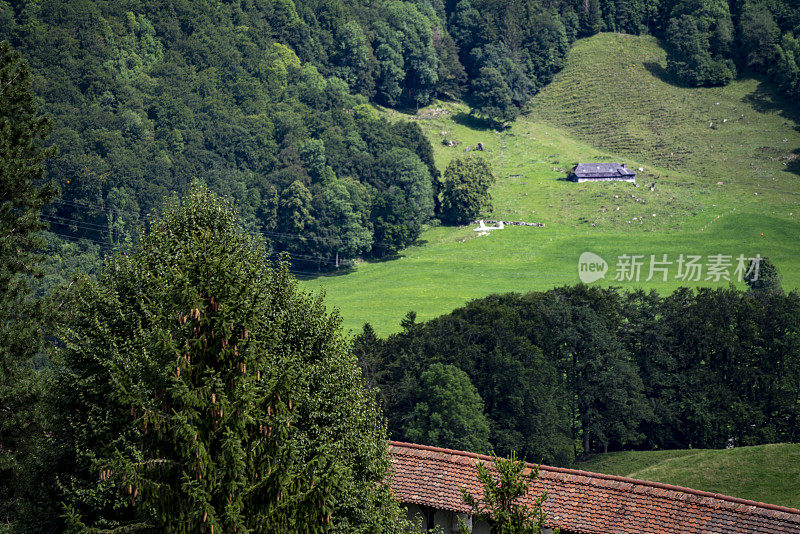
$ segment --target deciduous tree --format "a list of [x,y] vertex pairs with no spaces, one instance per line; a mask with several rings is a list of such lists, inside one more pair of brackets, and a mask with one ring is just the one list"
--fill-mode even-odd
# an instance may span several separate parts
[[453,224],[464,224],[476,218],[482,210],[491,211],[491,197],[489,190],[495,180],[490,163],[482,157],[473,155],[468,157],[451,159],[443,175],[444,183],[442,195],[442,216],[444,220]]
[[473,107],[476,112],[487,119],[492,127],[501,128],[507,123],[515,119],[519,113],[519,109],[513,105],[511,90],[502,75],[495,67],[482,67],[477,77],[472,81],[472,89]]
[[776,266],[766,257],[758,259],[758,261],[752,259],[748,272],[745,277],[746,282],[751,291],[782,291],[781,278]]
[[416,394],[409,395],[417,400],[403,426],[403,434],[408,441],[482,453],[489,452],[489,424],[483,410],[483,401],[466,373],[453,365],[434,363],[421,375],[418,384],[407,384],[414,389]]
[[375,182],[377,191],[372,214],[375,236],[375,241],[379,243],[378,250],[384,252],[393,252],[413,242],[419,236],[423,225],[431,219],[434,213],[434,204],[430,173],[417,155],[407,149],[395,148],[379,157],[375,163]]

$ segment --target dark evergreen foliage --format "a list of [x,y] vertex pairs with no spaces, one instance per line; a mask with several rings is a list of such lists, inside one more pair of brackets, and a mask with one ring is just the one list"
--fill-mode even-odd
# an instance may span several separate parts
[[703,86],[726,85],[734,78],[736,71],[732,61],[729,57],[732,37],[730,18],[726,2],[717,2],[720,11],[709,20],[703,20],[698,12],[682,13],[679,9],[675,10],[681,15],[671,18],[667,27],[665,37],[671,53],[668,63],[668,68],[676,78],[692,86]]
[[161,532],[395,532],[403,526],[400,510],[383,481],[388,471],[385,428],[374,401],[366,394],[358,367],[338,329],[339,317],[327,313],[321,300],[298,292],[285,262],[271,268],[261,241],[254,240],[239,224],[230,205],[201,190],[192,189],[180,203],[172,203],[134,249],[111,257],[95,281],[80,275],[62,295],[69,310],[59,331],[61,345],[55,356],[56,384],[52,392],[53,444],[62,452],[59,461],[51,467],[69,530],[117,528]]
[[512,92],[502,75],[495,67],[482,67],[472,84],[472,100],[475,112],[486,118],[491,126],[497,128],[503,128],[505,124],[515,119],[520,111],[512,102]]
[[[249,231],[264,233],[274,253],[291,251],[296,269],[330,270],[364,255],[380,256],[409,244],[431,216],[429,210],[409,212],[408,195],[396,193],[408,184],[393,183],[381,156],[394,149],[409,149],[429,168],[434,215],[440,214],[438,172],[432,162],[430,144],[407,123],[390,124],[362,112],[368,100],[412,110],[438,96],[464,99],[494,127],[501,127],[526,110],[529,99],[563,67],[569,47],[576,37],[603,31],[654,33],[666,39],[672,72],[689,85],[727,84],[740,70],[752,70],[770,77],[794,100],[800,95],[800,12],[790,0],[764,0],[733,3],[725,0],[507,0],[466,0],[426,3],[391,0],[357,3],[334,0],[276,0],[218,3],[207,1],[152,2],[148,0],[117,2],[45,0],[19,3],[0,2],[0,35],[10,40],[31,63],[33,87],[55,124],[49,142],[61,150],[47,165],[47,176],[63,193],[43,214],[54,232],[80,245],[56,247],[56,258],[78,246],[84,256],[124,243],[164,197],[198,179],[220,194],[233,198]],[[307,212],[301,225],[285,226],[276,219],[277,199],[293,196]],[[307,189],[311,200],[297,197],[297,181]],[[333,197],[337,208],[326,209]]]
[[29,282],[31,276],[41,275],[39,250],[42,246],[41,231],[45,226],[40,220],[40,211],[54,196],[55,191],[42,183],[45,160],[54,151],[42,148],[51,126],[50,121],[39,115],[31,87],[31,74],[28,66],[4,40],[0,45],[0,528],[14,516],[39,513],[35,508],[39,497],[33,478],[26,475],[37,461],[37,446],[42,434],[42,414],[37,403],[43,390],[43,373],[37,372],[35,358],[41,346],[44,311],[40,302],[33,299]]
[[[412,110],[438,97],[463,98],[495,128],[513,120],[562,67],[573,39],[603,31],[653,33],[665,39],[671,72],[688,85],[722,85],[742,71],[767,76],[795,103],[800,96],[800,10],[795,0],[481,0],[344,2],[339,0],[176,1],[0,0],[0,32],[30,63],[30,69],[6,43],[0,44],[0,528],[49,532],[69,526],[174,531],[200,529],[274,531],[390,532],[399,525],[396,506],[379,482],[386,473],[384,430],[352,359],[320,301],[297,294],[284,264],[270,270],[269,259],[288,251],[295,268],[325,271],[363,256],[392,254],[415,241],[434,215],[455,223],[474,217],[487,202],[491,177],[479,159],[457,160],[440,182],[431,147],[417,123],[379,119],[368,101]],[[540,293],[488,297],[426,324],[408,314],[400,334],[380,341],[368,327],[353,345],[369,388],[381,395],[395,436],[468,449],[489,449],[563,465],[594,451],[625,448],[716,447],[800,440],[798,293],[783,294],[777,272],[767,260],[748,291],[683,289],[665,297],[577,286]],[[36,300],[28,284],[39,270],[42,246],[48,255],[39,294],[58,285],[72,267],[96,270],[102,253],[115,246],[126,252],[113,256],[95,278],[83,273],[45,303]],[[163,198],[198,181],[235,204],[198,192],[159,219]],[[45,311],[63,327],[53,345],[56,365],[50,370],[40,353]]]
[[[567,466],[576,458],[600,451],[627,449],[712,448],[799,440],[800,406],[797,401],[800,390],[800,328],[794,319],[800,311],[800,295],[794,292],[683,288],[663,298],[655,293],[628,292],[578,285],[540,293],[496,295],[477,300],[442,317],[406,329],[381,341],[367,328],[354,344],[363,366],[373,369],[370,380],[380,391],[394,439],[409,440],[407,421],[416,409],[420,375],[432,364],[454,365],[466,373],[482,399],[491,430],[489,444],[499,455],[517,451],[527,460]],[[430,445],[443,445],[436,436],[426,435]]]
[[427,183],[435,185],[438,174],[432,162],[432,149],[416,125],[396,125],[355,112],[370,96],[386,94],[377,74],[386,71],[381,62],[381,25],[386,25],[386,53],[396,55],[401,64],[395,97],[400,105],[426,104],[435,92],[440,69],[435,43],[451,59],[444,70],[451,92],[459,92],[452,84],[463,78],[451,38],[434,12],[401,1],[363,10],[337,2],[266,2],[222,4],[203,2],[152,3],[144,0],[119,4],[84,1],[47,0],[41,4],[0,5],[2,35],[10,38],[31,62],[35,88],[56,125],[49,141],[62,149],[48,165],[47,176],[64,194],[44,215],[55,233],[106,249],[134,238],[136,226],[169,194],[198,179],[222,195],[233,198],[249,231],[264,233],[273,253],[291,251],[295,268],[326,270],[365,254],[384,255],[385,212],[394,213],[389,248],[404,247],[430,218],[435,187],[427,187],[428,199],[412,209],[407,200],[419,192],[397,194],[390,188],[404,189],[408,183],[394,183],[392,175],[376,175],[392,167],[377,160],[393,149],[405,149],[427,166]]
[[758,261],[752,260],[745,277],[745,282],[752,291],[782,291],[781,278],[776,266],[767,258],[759,258]]
[[403,425],[403,434],[413,443],[435,443],[447,448],[484,453],[489,452],[489,425],[483,410],[483,401],[465,372],[452,365],[434,363],[423,372],[418,382],[406,382],[400,386],[409,388],[404,396],[413,406]]

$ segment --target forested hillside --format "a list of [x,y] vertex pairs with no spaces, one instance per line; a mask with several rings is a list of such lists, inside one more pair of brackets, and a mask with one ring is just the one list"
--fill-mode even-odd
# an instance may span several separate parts
[[[435,96],[459,96],[467,85],[456,44],[447,30],[445,9],[404,2],[380,2],[368,7],[335,1],[315,2],[269,1],[220,3],[202,2],[78,2],[57,0],[44,2],[0,3],[0,38],[9,39],[33,67],[35,92],[43,101],[42,112],[53,116],[56,125],[49,141],[60,151],[48,164],[47,175],[59,188],[62,196],[44,214],[54,233],[103,248],[118,245],[133,237],[135,228],[164,197],[198,179],[224,195],[233,197],[251,231],[265,233],[274,250],[291,252],[296,265],[313,270],[329,268],[361,255],[386,255],[412,242],[434,214],[438,182],[429,144],[414,124],[403,122],[393,125],[378,119],[364,103],[371,99],[388,105],[413,106],[427,103]],[[556,49],[541,49],[539,56],[563,58],[568,44],[561,38]],[[54,256],[74,254],[74,246],[55,241]]]
[[428,104],[433,98],[466,98],[475,113],[498,127],[513,119],[562,66],[573,40],[601,31],[648,32],[666,37],[677,73],[693,73],[686,83],[725,83],[737,67],[770,74],[788,94],[797,94],[797,2],[793,0],[738,3],[702,1],[554,0],[413,2],[382,0],[367,4],[334,0],[266,0],[223,2],[169,2],[136,0],[121,2],[46,0],[33,2],[0,2],[0,39],[7,39],[31,63],[35,91],[56,124],[49,142],[60,150],[48,163],[47,174],[62,195],[44,214],[53,231],[67,240],[51,240],[50,257],[60,272],[74,265],[92,266],[103,249],[125,243],[163,197],[197,180],[234,199],[250,231],[264,233],[275,252],[289,251],[298,270],[325,270],[361,256],[383,256],[414,242],[423,226],[439,215],[439,180],[428,143],[415,125],[405,122],[391,125],[373,116],[366,102],[406,108]]
[[[0,0],[0,532],[119,531],[402,532],[408,527],[388,486],[387,429],[397,438],[482,452],[493,450],[562,465],[599,450],[716,447],[799,440],[800,296],[782,292],[774,268],[773,287],[680,289],[670,295],[578,285],[538,293],[494,295],[424,324],[409,312],[399,334],[380,340],[368,325],[353,345],[341,332],[339,311],[326,311],[324,298],[300,292],[291,273],[317,274],[365,258],[380,260],[449,227],[422,233],[425,227],[468,222],[497,198],[499,213],[542,217],[548,224],[510,228],[464,257],[451,254],[467,237],[423,265],[426,279],[484,294],[529,284],[532,259],[538,276],[574,274],[573,251],[587,243],[632,245],[642,238],[629,228],[690,228],[689,240],[660,235],[667,252],[721,235],[754,256],[755,227],[795,258],[794,184],[762,194],[731,187],[705,200],[710,185],[672,176],[638,196],[608,189],[601,195],[559,180],[574,157],[609,155],[544,126],[535,151],[526,142],[506,142],[518,133],[536,142],[528,117],[508,127],[522,113],[543,114],[557,105],[532,111],[531,100],[559,74],[575,41],[602,31],[655,34],[670,59],[649,72],[666,85],[723,85],[747,71],[773,80],[792,105],[800,96],[800,0],[370,0]],[[377,276],[381,291],[351,276],[369,296],[358,303],[376,319],[381,305],[404,311],[400,291],[452,310],[452,296],[420,283],[412,266],[404,283]],[[456,158],[443,129],[403,113],[433,104],[466,136]],[[762,156],[794,173],[797,148],[792,134],[757,146]],[[794,127],[774,117],[756,127],[771,135]],[[605,236],[573,231],[582,225],[617,229]],[[497,282],[480,262],[490,260],[506,272]],[[462,157],[468,139],[484,155]],[[749,205],[703,235],[710,223]],[[537,189],[523,189],[533,168]],[[753,132],[749,117],[736,132]]]

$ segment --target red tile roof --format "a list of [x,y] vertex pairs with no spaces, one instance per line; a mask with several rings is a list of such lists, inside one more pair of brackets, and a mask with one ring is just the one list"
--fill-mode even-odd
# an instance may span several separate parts
[[[672,485],[576,470],[550,467],[541,465],[537,481],[531,485],[526,501],[530,502],[544,490],[549,494],[544,506],[549,524],[579,534],[658,534],[675,533],[698,534],[702,533],[735,534],[753,533],[766,534],[800,534],[800,510],[736,498]],[[450,511],[469,512],[462,500],[459,487],[464,487],[475,496],[482,493],[476,477],[476,461],[491,461],[490,457],[467,452],[399,442],[389,442],[393,471],[391,486],[402,503],[419,504]]]

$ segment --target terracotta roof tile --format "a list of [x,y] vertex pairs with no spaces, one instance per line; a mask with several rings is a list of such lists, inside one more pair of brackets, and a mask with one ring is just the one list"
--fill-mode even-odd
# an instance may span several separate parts
[[[767,504],[665,484],[575,470],[541,466],[538,479],[533,483],[525,500],[531,502],[546,489],[548,497],[544,504],[550,524],[578,534],[619,534],[623,532],[646,534],[688,533],[693,534],[800,534],[800,510]],[[492,461],[489,457],[466,452],[390,441],[393,470],[391,486],[402,502],[419,504],[452,511],[469,512],[468,507],[463,503],[459,487],[479,496],[483,493],[476,477],[477,471],[475,464],[480,461]]]

